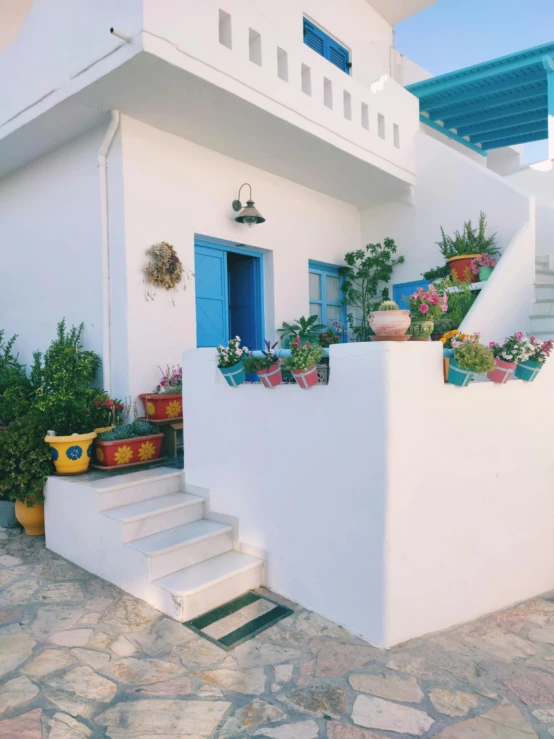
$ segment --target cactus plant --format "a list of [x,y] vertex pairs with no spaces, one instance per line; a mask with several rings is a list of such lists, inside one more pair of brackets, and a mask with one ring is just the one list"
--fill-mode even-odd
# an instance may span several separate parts
[[386,300],[381,303],[379,307],[380,312],[381,311],[388,311],[399,310],[399,308],[396,302],[392,300]]

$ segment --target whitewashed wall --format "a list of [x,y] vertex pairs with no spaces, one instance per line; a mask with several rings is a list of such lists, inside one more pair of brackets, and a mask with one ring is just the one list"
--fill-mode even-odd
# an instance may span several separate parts
[[444,629],[554,588],[554,523],[554,467],[552,462],[554,395],[554,359],[532,385],[514,379],[506,387],[479,381],[464,389],[443,383],[441,345],[409,342],[405,344],[351,344],[331,347],[331,383],[306,391],[292,385],[270,390],[252,384],[230,389],[218,373],[212,349],[184,352],[185,476],[188,483],[209,488],[211,509],[239,517],[241,543],[268,552],[270,587],[385,647],[434,631]]
[[548,160],[521,169],[510,174],[506,179],[513,186],[530,195],[534,196],[536,200],[536,244],[537,254],[554,254],[554,171],[552,162]]
[[[0,247],[3,279],[0,294],[0,326],[9,335],[19,333],[17,345],[23,361],[31,362],[33,350],[45,350],[55,335],[56,325],[64,316],[68,324],[85,323],[85,342],[87,347],[101,354],[102,344],[102,290],[100,236],[100,213],[97,154],[105,129],[100,128],[66,145],[0,181]],[[117,180],[117,152],[115,152],[110,172]]]
[[[153,389],[159,376],[157,366],[180,362],[182,349],[196,346],[195,288],[193,279],[186,283],[187,291],[179,290],[175,297],[159,289],[154,301],[146,301],[142,270],[147,261],[146,249],[164,239],[174,245],[185,267],[194,270],[194,234],[263,250],[265,278],[265,334],[270,339],[283,320],[290,321],[309,312],[308,260],[314,259],[335,264],[341,263],[345,252],[359,247],[360,240],[360,213],[355,207],[264,172],[123,116],[122,120],[126,249],[128,334],[114,334],[112,345],[128,340],[130,383],[123,394],[136,394]],[[268,221],[250,230],[235,222],[231,204],[243,182],[251,182],[255,204]]]
[[392,202],[363,211],[362,216],[362,238],[364,242],[381,241],[386,235],[396,239],[400,254],[406,257],[405,264],[396,268],[393,277],[395,283],[421,279],[421,273],[445,262],[435,242],[440,240],[440,225],[451,235],[455,229],[461,230],[464,222],[470,218],[477,225],[480,210],[486,213],[490,232],[497,232],[499,245],[503,249],[508,245],[521,226],[528,220],[529,198],[510,185],[511,178],[505,179],[428,135],[422,133],[417,136],[417,182],[412,203]]

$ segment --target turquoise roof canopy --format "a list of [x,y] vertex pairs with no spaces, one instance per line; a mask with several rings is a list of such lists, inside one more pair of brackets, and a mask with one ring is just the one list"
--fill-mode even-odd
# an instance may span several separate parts
[[554,115],[554,42],[553,42],[409,85],[407,89],[420,99],[420,118],[422,122],[482,154],[494,149],[535,141],[548,138],[549,87],[551,91],[550,115]]

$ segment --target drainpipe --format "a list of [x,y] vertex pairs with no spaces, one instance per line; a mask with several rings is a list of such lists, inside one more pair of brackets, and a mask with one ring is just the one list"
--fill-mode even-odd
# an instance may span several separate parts
[[102,287],[103,309],[103,353],[102,357],[103,377],[103,388],[111,394],[111,330],[110,307],[110,269],[108,203],[107,180],[107,156],[113,140],[119,125],[120,117],[119,111],[112,111],[110,121],[98,153],[98,169],[100,192],[101,242],[102,264]]

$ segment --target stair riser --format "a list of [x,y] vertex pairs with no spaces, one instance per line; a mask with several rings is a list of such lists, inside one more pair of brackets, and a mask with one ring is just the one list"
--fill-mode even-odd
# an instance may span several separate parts
[[535,279],[536,285],[554,285],[554,272],[553,274],[541,272],[537,272]]
[[542,333],[549,333],[554,337],[554,316],[550,316],[537,318],[531,315],[530,324],[531,335],[537,332]]
[[200,501],[188,506],[152,515],[139,520],[123,524],[123,541],[126,543],[185,524],[202,519],[204,514],[204,502]]
[[550,255],[540,255],[535,258],[535,264],[537,269],[551,269],[550,264]]
[[535,287],[535,296],[537,300],[541,300],[554,299],[554,286],[546,285],[540,285],[536,284]]
[[259,587],[264,583],[263,570],[264,565],[262,561],[260,565],[239,573],[189,596],[179,596],[174,599],[176,603],[181,603],[181,615],[176,619],[183,622],[194,618],[210,610],[226,603],[242,595],[248,591]]
[[160,479],[153,482],[138,483],[135,485],[115,490],[98,493],[98,509],[101,511],[120,506],[138,502],[171,493],[179,492],[181,482],[180,477],[176,476],[165,479]]
[[232,531],[222,533],[213,535],[162,554],[154,556],[147,555],[151,581],[157,579],[216,556],[232,550],[233,544],[233,535]]
[[533,307],[533,316],[547,316],[554,315],[554,300],[551,302],[536,302]]

